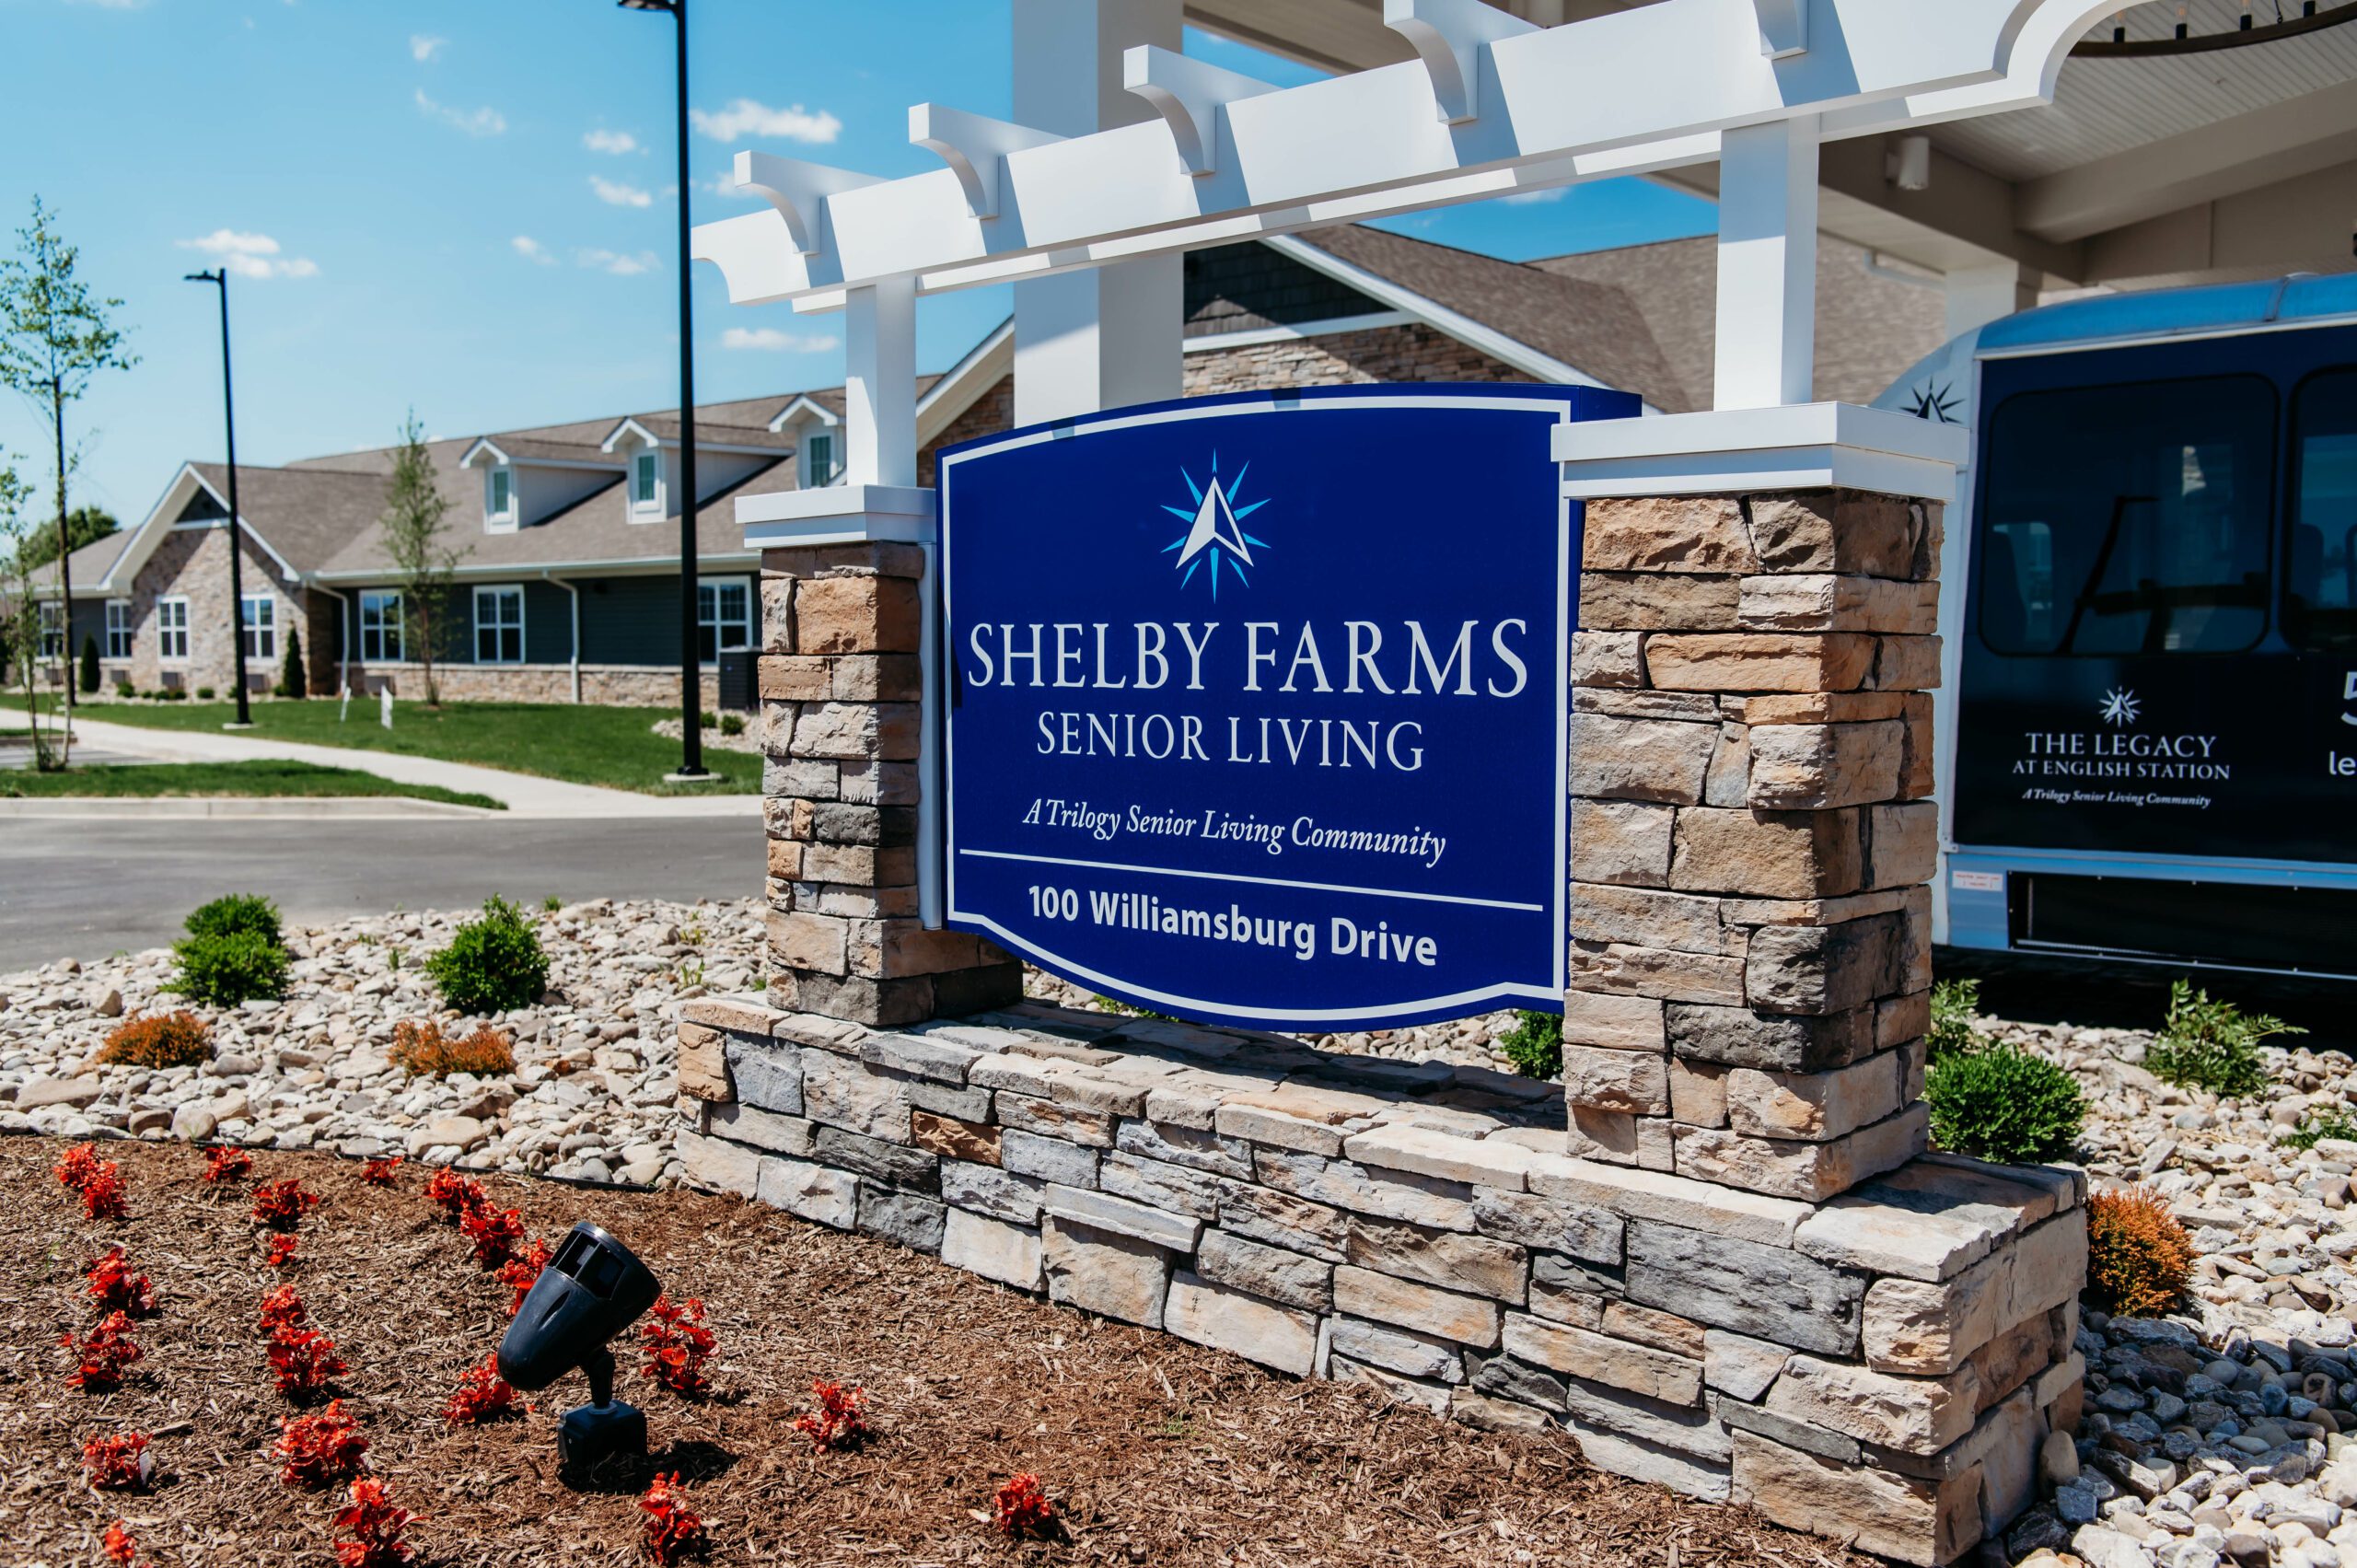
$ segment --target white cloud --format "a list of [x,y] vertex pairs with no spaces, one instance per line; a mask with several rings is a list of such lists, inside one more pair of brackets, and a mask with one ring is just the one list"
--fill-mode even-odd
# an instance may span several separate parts
[[543,265],[553,265],[556,260],[541,244],[528,236],[517,235],[511,239],[511,247],[519,256]]
[[625,183],[610,180],[598,176],[591,176],[588,181],[598,199],[610,204],[644,208],[651,206],[653,198],[647,191]]
[[598,128],[585,134],[582,144],[590,150],[605,154],[623,155],[641,150],[636,138],[630,133]]
[[781,138],[810,144],[830,144],[836,140],[842,127],[841,120],[827,110],[809,111],[798,103],[784,109],[772,109],[749,98],[739,98],[717,113],[691,108],[689,115],[697,132],[723,143],[733,143],[746,136]]
[[487,106],[470,111],[441,104],[432,99],[420,88],[415,91],[415,101],[420,110],[470,135],[480,137],[503,134],[507,128],[506,122],[497,110]]
[[316,276],[320,269],[308,258],[283,256],[281,244],[268,234],[235,231],[225,226],[201,238],[176,241],[180,248],[195,250],[215,258],[233,275],[256,280],[276,277],[305,278]]
[[575,261],[581,266],[620,276],[635,276],[657,270],[660,265],[659,258],[651,250],[644,250],[634,253],[621,253],[601,249],[586,249],[575,252]]
[[409,45],[413,60],[420,63],[432,62],[447,44],[448,41],[443,37],[422,34],[412,34],[409,41]]
[[1498,199],[1504,204],[1529,204],[1560,201],[1567,194],[1569,187],[1558,186],[1545,189],[1516,192]]
[[832,335],[799,335],[772,327],[753,329],[732,327],[724,331],[721,342],[725,349],[790,353],[819,353],[839,347],[840,340]]

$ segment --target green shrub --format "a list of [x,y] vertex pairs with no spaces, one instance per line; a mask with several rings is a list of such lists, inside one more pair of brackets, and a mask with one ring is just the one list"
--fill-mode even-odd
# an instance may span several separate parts
[[1953,1051],[1929,1066],[1924,1088],[1933,1135],[1942,1148],[2008,1163],[2037,1163],[2058,1156],[2073,1147],[2087,1112],[2084,1096],[2067,1071],[2043,1058],[2008,1043],[1991,1042],[1973,1050]]
[[94,695],[99,691],[100,681],[99,655],[95,637],[87,633],[81,651],[78,676],[79,691],[86,695]]
[[2270,1015],[2246,1015],[2230,1002],[2213,1001],[2184,979],[2173,982],[2168,1013],[2158,1040],[2147,1052],[2145,1066],[2165,1083],[2204,1089],[2222,1098],[2243,1098],[2260,1092],[2269,1082],[2269,1074],[2258,1042],[2273,1035],[2306,1033]]
[[186,918],[185,929],[192,937],[217,936],[249,933],[260,935],[275,946],[283,941],[280,914],[275,903],[262,895],[235,894],[217,898],[198,908]]
[[201,686],[196,689],[195,696],[197,700],[208,702],[213,701],[216,693],[212,686]]
[[549,963],[530,923],[516,905],[494,894],[484,902],[483,915],[459,927],[449,947],[427,958],[425,967],[449,1005],[465,1011],[500,1011],[532,1005],[546,988]]
[[1989,1040],[1972,1027],[1972,1018],[1979,1009],[1979,980],[1942,981],[1933,986],[1930,1000],[1931,1021],[1927,1042],[1929,1059],[1935,1062],[1953,1052],[1980,1049]]
[[722,735],[732,737],[741,735],[746,729],[746,721],[743,714],[733,713],[721,714],[718,727]]
[[714,712],[709,710],[700,711],[698,722],[700,728],[713,728],[715,724],[715,715]]
[[137,694],[134,687],[128,680],[118,680],[115,685],[114,693],[119,700],[130,700],[134,698]]
[[2304,1151],[2311,1149],[2321,1140],[2357,1141],[2357,1123],[2341,1109],[2334,1108],[2320,1112],[2311,1111],[2304,1115],[2298,1128],[2278,1140],[2282,1145]]
[[299,629],[290,630],[286,645],[281,678],[277,690],[280,696],[300,700],[308,697],[308,675]]
[[563,906],[562,900],[558,895],[552,893],[545,896],[542,901],[542,907],[545,912],[552,913],[558,912]]
[[248,931],[215,935],[192,935],[173,947],[180,967],[171,989],[198,1001],[231,1007],[253,998],[275,998],[283,995],[291,958],[284,947],[258,933]]
[[1496,1039],[1494,1044],[1522,1076],[1542,1079],[1559,1078],[1562,1069],[1562,1021],[1561,1014],[1519,1010],[1515,1028]]

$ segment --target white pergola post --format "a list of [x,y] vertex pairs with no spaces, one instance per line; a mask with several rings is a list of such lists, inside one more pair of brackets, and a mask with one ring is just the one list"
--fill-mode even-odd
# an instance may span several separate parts
[[1721,137],[1714,392],[1714,406],[1721,410],[1766,408],[1810,402],[1813,389],[1819,124],[1817,115],[1805,114],[1770,123],[1726,130]]
[[913,312],[914,281],[901,276],[848,290],[845,309],[846,362],[843,482],[850,485],[913,486],[917,476]]
[[1950,270],[1945,276],[1945,335],[1951,339],[2038,303],[2038,273],[2009,259],[1980,266]]
[[[1182,362],[1182,257],[1170,253],[1015,285],[1016,423],[1025,425],[1129,404],[1179,397]],[[1135,45],[1155,45],[1176,52],[1181,42],[1180,0],[1015,0],[1013,7],[1013,118],[1018,124],[1070,137],[1157,119],[1155,105],[1124,88],[1123,52]]]

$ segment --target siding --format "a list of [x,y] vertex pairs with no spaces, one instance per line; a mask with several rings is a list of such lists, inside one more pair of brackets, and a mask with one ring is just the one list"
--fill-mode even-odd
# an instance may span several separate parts
[[679,659],[680,584],[678,575],[581,580],[583,659],[587,663],[677,667]]
[[1190,338],[1223,332],[1264,329],[1361,315],[1382,309],[1383,306],[1342,284],[1259,242],[1253,241],[1188,252],[1184,258],[1184,334]]

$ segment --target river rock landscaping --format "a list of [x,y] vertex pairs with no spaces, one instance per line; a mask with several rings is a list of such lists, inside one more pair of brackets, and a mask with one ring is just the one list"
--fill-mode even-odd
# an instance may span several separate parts
[[[212,1025],[212,1060],[194,1069],[94,1065],[98,1046],[124,1016],[178,1006],[164,950],[0,976],[0,1131],[92,1139],[135,1175],[146,1161],[194,1156],[105,1142],[223,1141],[273,1151],[404,1156],[422,1165],[668,1188],[678,1184],[675,1016],[682,1000],[746,990],[759,974],[762,921],[757,905],[599,902],[534,913],[552,971],[540,1005],[479,1020],[445,1012],[422,966],[466,914],[396,914],[286,932],[293,964],[286,998],[197,1012]],[[2154,1037],[2146,1031],[1982,1019],[1979,1028],[2064,1066],[2085,1093],[2091,1111],[2078,1153],[2097,1189],[2142,1185],[2159,1194],[2190,1234],[2195,1258],[2190,1296],[2167,1318],[2109,1318],[2088,1304],[2078,1340],[2089,1373],[2076,1443],[2050,1440],[2041,1457],[2040,1500],[1983,1560],[2117,1568],[2357,1567],[2357,1225],[2348,1219],[2357,1147],[2357,1073],[2347,1057],[2280,1039],[2268,1045],[2264,1087],[2235,1099],[2165,1084],[2144,1065]],[[733,1206],[697,1224],[777,1235],[779,1247],[868,1260],[859,1267],[959,1303],[981,1287],[863,1237],[835,1236],[761,1208]],[[408,1077],[389,1056],[399,1024],[438,1017],[454,1037],[486,1022],[513,1040],[517,1069],[505,1076]],[[1377,1037],[1318,1037],[1314,1045],[1397,1058],[1497,1065],[1492,1043],[1510,1014]],[[648,1200],[507,1183],[553,1213],[572,1203],[645,1202],[632,1225],[716,1201],[683,1193]],[[1221,1363],[1295,1411],[1340,1395],[1323,1384],[1288,1385]],[[54,1238],[60,1210],[24,1179],[13,1206],[36,1235]],[[1580,1472],[1583,1481],[1691,1519],[1725,1516]],[[1004,1298],[1062,1323],[1068,1338],[1105,1341],[1117,1331],[1073,1313]],[[1504,1562],[1535,1549],[1501,1525],[1493,1536],[1457,1536]],[[749,1298],[734,1272],[695,1284],[740,1315]],[[1165,1365],[1203,1352],[1118,1330]],[[1033,993],[1068,1005],[1086,996],[1035,973]],[[310,1163],[323,1191],[358,1168]],[[1814,1544],[1778,1537],[1787,1560],[1806,1561]],[[0,1146],[32,1160],[47,1141]],[[54,1342],[60,1329],[16,1341],[17,1346]],[[1569,1500],[1558,1466],[1547,1495]],[[300,1268],[323,1267],[307,1237]],[[1249,1558],[1263,1538],[1237,1533]]]

